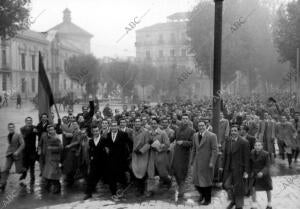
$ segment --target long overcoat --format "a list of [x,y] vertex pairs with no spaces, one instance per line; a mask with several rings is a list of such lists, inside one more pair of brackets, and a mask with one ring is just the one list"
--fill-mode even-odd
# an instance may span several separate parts
[[77,169],[78,169],[81,149],[81,138],[82,136],[80,132],[74,132],[73,135],[72,139],[69,145],[70,146],[69,148],[65,148],[64,152],[63,167],[63,173],[67,175],[74,174],[76,173]]
[[233,183],[233,192],[236,198],[244,195],[245,193],[245,182],[243,178],[243,175],[245,171],[248,175],[249,173],[249,164],[250,150],[248,141],[239,136],[236,142],[233,143],[231,139],[226,140],[225,146],[225,150],[223,153],[222,159],[223,177],[223,184],[224,186],[226,181],[230,176],[232,173]]
[[[296,129],[294,127],[292,123],[288,122],[284,123],[278,123],[276,126],[275,132],[276,134],[276,139],[277,137],[278,141],[282,141],[285,143],[286,147],[286,149],[291,149],[296,147],[295,141],[294,138],[294,134],[296,133]],[[291,152],[291,150],[288,151]]]
[[158,172],[159,176],[168,176],[169,166],[169,162],[168,151],[170,144],[169,139],[165,131],[159,129],[154,133],[150,133],[149,137],[152,138],[153,142],[157,141],[160,143],[158,149],[151,147],[150,152],[148,170],[148,174],[149,178],[154,178],[155,174],[155,170]]
[[220,139],[218,139],[218,143],[222,145],[223,146],[225,142],[226,138],[228,138],[229,134],[229,121],[227,119],[223,119],[221,120],[220,121]]
[[[273,189],[272,186],[272,181],[270,173],[270,166],[271,162],[270,161],[270,157],[267,152],[263,150],[259,152],[257,152],[254,150],[252,150],[250,160],[251,177],[253,184],[253,185],[257,191],[268,191]],[[260,178],[256,177],[259,172],[263,172],[263,176]]]
[[[214,169],[215,165],[218,155],[218,145],[217,138],[215,134],[208,131],[204,131],[200,144],[199,141],[199,132],[195,133],[193,137],[192,159],[191,160],[193,168],[193,184],[200,187],[207,187],[212,186],[214,175]],[[211,167],[209,166],[211,163]]]
[[185,127],[181,126],[181,128],[178,128],[175,133],[175,141],[183,141],[183,144],[181,145],[176,144],[174,148],[174,154],[171,169],[172,167],[172,172],[174,175],[178,183],[184,182],[187,176],[187,175],[190,162],[190,152],[192,145],[192,139],[195,132],[194,129],[193,129],[189,127]]
[[59,165],[61,162],[62,151],[63,149],[61,141],[56,135],[54,136],[45,135],[46,138],[47,136],[47,140],[44,141],[43,148],[45,155],[45,163],[42,175],[44,178],[54,180],[59,180],[62,174],[61,169]]
[[264,150],[268,151],[270,153],[275,153],[274,141],[275,137],[275,130],[276,124],[274,121],[270,120],[262,120],[260,123],[259,128],[259,132],[258,130],[259,136],[259,140],[263,142],[263,144]]
[[[141,127],[139,131],[134,130],[133,133],[133,146],[132,161],[131,165],[133,173],[134,174],[136,178],[141,179],[146,175],[148,165],[149,157],[149,152],[150,146],[148,142],[149,142],[149,133],[142,128]],[[140,154],[134,153],[136,152],[134,151],[139,151],[142,153]]]

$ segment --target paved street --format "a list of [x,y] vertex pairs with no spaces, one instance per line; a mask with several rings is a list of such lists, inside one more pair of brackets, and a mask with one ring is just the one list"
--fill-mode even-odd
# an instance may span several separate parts
[[[117,209],[146,208],[162,208],[166,209],[177,208],[194,208],[199,207],[197,203],[198,196],[190,182],[190,176],[187,182],[186,195],[184,201],[178,202],[174,202],[175,183],[169,192],[163,189],[159,189],[152,199],[136,198],[134,195],[134,188],[130,188],[127,195],[127,199],[117,204],[109,200],[109,196],[108,187],[101,185],[98,186],[98,191],[91,200],[86,201],[82,201],[84,185],[81,181],[76,184],[70,189],[63,187],[62,195],[54,195],[44,194],[40,188],[38,164],[36,164],[36,184],[31,188],[29,187],[21,189],[18,184],[18,175],[14,174],[14,169],[12,169],[12,174],[9,179],[6,192],[0,195],[0,209],[31,209],[35,208],[60,209],[76,209],[113,208]],[[294,168],[290,170],[287,166],[287,161],[276,159],[276,164],[272,167],[273,181],[273,208],[278,209],[300,209],[300,203],[299,198],[300,192],[300,163],[294,163]],[[35,124],[37,121],[37,111],[27,103],[23,109],[15,109],[14,104],[9,107],[0,109],[0,154],[1,158],[0,161],[2,167],[5,159],[4,154],[6,149],[7,143],[5,135],[7,134],[6,126],[8,122],[15,122],[18,130],[23,123],[26,116],[33,116]],[[214,192],[212,205],[206,207],[202,206],[200,208],[213,208],[218,209],[225,208],[228,203],[227,196],[224,191],[218,190]],[[266,195],[261,192],[258,194],[259,208],[264,209],[266,206]],[[246,209],[250,209],[249,202],[249,198],[245,200]],[[80,106],[75,106],[75,113],[80,109]]]

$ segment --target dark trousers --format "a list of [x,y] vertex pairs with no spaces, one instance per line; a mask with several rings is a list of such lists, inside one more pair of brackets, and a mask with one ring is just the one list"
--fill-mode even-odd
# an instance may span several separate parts
[[21,157],[17,158],[17,159],[11,155],[10,155],[6,157],[6,161],[5,164],[4,169],[1,174],[0,184],[2,185],[6,185],[9,175],[10,170],[13,164],[15,164],[15,167],[16,173],[22,174],[24,171],[23,162]]
[[26,179],[27,173],[29,169],[30,175],[31,182],[34,182],[35,178],[35,171],[34,173],[35,167],[35,159],[28,159],[24,157],[23,160],[23,165],[25,169],[24,174],[25,175],[23,175],[21,180],[24,179]]
[[147,176],[146,176],[141,179],[135,178],[134,181],[135,183],[137,188],[137,192],[142,195],[144,194],[146,188],[146,184]]
[[227,178],[224,183],[224,187],[226,190],[233,203],[235,203],[237,209],[238,208],[242,208],[244,204],[244,194],[236,195],[236,193],[234,191],[235,184],[237,184],[234,179],[232,174],[231,172]]
[[278,143],[279,153],[282,158],[283,160],[284,158],[285,149],[284,151],[285,144],[283,140],[278,140]]
[[121,184],[123,189],[128,185],[127,181],[127,177],[126,176],[125,171],[112,171],[107,175],[109,187],[110,190],[112,195],[116,195],[117,189],[117,183],[119,183]]
[[45,177],[44,182],[45,188],[47,191],[51,191],[51,186],[52,188],[52,192],[55,193],[59,193],[61,190],[61,185],[59,181],[60,180],[46,179]]
[[299,148],[296,148],[292,150],[292,154],[294,157],[294,159],[296,162],[299,154]]
[[211,202],[211,187],[203,187],[195,186],[200,195],[204,198],[205,202]]
[[98,168],[94,168],[97,166],[91,166],[90,172],[88,173],[87,180],[87,184],[85,193],[89,195],[91,195],[95,189],[97,184],[102,177],[102,173],[101,172]]

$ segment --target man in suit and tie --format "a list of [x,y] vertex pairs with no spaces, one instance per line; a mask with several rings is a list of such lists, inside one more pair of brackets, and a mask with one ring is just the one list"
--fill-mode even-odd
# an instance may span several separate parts
[[[2,172],[1,176],[0,185],[0,189],[4,192],[5,188],[9,174],[11,168],[14,162],[15,166],[16,173],[22,173],[26,170],[23,168],[22,159],[22,153],[25,146],[25,144],[21,134],[15,132],[15,126],[12,122],[8,124],[8,129],[9,133],[7,138],[8,140],[8,147],[6,153],[6,161],[3,172]],[[20,183],[21,186],[25,185],[22,183]]]
[[127,186],[128,182],[125,173],[128,170],[127,165],[127,161],[129,156],[129,152],[128,141],[129,141],[128,136],[125,132],[118,130],[117,121],[112,121],[111,124],[110,131],[104,141],[104,145],[108,155],[107,168],[108,169],[107,174],[109,187],[112,195],[112,200],[117,201],[120,199],[117,195],[117,182],[121,183],[123,190]]
[[198,121],[198,128],[199,132],[195,133],[193,137],[193,143],[191,164],[193,167],[193,183],[200,194],[199,204],[208,205],[211,203],[211,189],[213,181],[214,175],[214,169],[215,165],[218,155],[218,145],[217,136],[213,133],[206,130],[204,121]]
[[225,143],[225,149],[223,153],[222,160],[222,165],[220,169],[223,171],[223,187],[227,190],[228,194],[231,199],[231,202],[227,209],[231,209],[235,206],[236,209],[242,209],[244,202],[245,187],[245,183],[244,179],[248,179],[249,169],[249,160],[250,150],[248,141],[239,136],[238,127],[234,125],[231,129],[231,135],[229,139]]
[[87,179],[87,186],[86,188],[84,200],[88,199],[92,197],[92,194],[99,180],[104,178],[105,177],[105,173],[107,166],[107,160],[108,154],[107,156],[108,151],[105,147],[104,141],[104,137],[100,135],[100,131],[98,126],[93,126],[92,131],[93,136],[89,141],[89,150],[90,164],[90,168]]

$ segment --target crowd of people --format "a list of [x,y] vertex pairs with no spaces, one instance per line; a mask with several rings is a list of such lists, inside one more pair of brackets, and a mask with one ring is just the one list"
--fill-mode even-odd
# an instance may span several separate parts
[[[300,114],[296,108],[290,108],[289,104],[279,103],[273,98],[263,101],[253,98],[239,98],[231,99],[227,98],[222,101],[222,111],[220,115],[219,137],[212,132],[211,120],[212,116],[211,101],[159,104],[153,107],[143,104],[128,106],[124,105],[122,111],[116,110],[112,111],[108,103],[102,112],[95,106],[94,101],[90,101],[89,106],[82,106],[82,113],[74,115],[73,109],[69,109],[66,116],[54,123],[54,114],[49,115],[45,113],[40,116],[40,122],[35,126],[31,117],[26,117],[25,124],[20,130],[20,135],[15,129],[15,123],[8,123],[8,147],[5,166],[1,173],[0,187],[4,192],[11,165],[15,163],[17,173],[21,173],[20,180],[23,187],[28,170],[30,174],[30,184],[34,186],[35,178],[35,161],[39,162],[42,187],[46,191],[60,194],[62,178],[65,186],[71,187],[79,179],[85,179],[84,199],[89,199],[96,190],[96,186],[99,181],[109,186],[111,197],[114,201],[121,200],[128,188],[132,186],[136,186],[136,195],[150,197],[156,192],[157,176],[159,177],[159,188],[171,189],[173,177],[176,183],[176,190],[177,198],[183,198],[189,169],[192,169],[192,182],[200,195],[199,202],[202,206],[211,204],[212,188],[215,183],[222,183],[222,188],[226,190],[231,201],[227,208],[243,208],[244,195],[252,195],[253,208],[257,208],[256,197],[256,191],[266,191],[268,201],[267,209],[272,208],[271,199],[272,182],[270,170],[270,166],[275,162],[275,158],[287,159],[287,166],[293,169],[293,161],[297,161],[300,145]],[[276,144],[279,149],[279,156],[275,150]],[[62,140],[57,136],[62,135]]]

